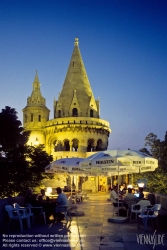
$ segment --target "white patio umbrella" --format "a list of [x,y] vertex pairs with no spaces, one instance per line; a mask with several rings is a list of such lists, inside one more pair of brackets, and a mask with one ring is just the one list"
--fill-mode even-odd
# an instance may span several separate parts
[[57,160],[53,162],[47,166],[45,168],[45,173],[66,173],[64,172],[71,174],[82,173],[84,172],[83,168],[82,171],[79,166],[79,163],[84,159],[82,158],[63,158],[58,160]]
[[[106,172],[98,173],[93,172],[93,174],[91,171],[87,170],[84,169],[79,166],[79,163],[85,159],[83,158],[64,158],[57,160],[53,162],[47,166],[45,168],[45,173],[52,173],[52,174],[56,173],[65,174],[65,173],[71,176],[71,177],[75,175],[84,176],[108,176],[110,175]],[[72,189],[72,181],[71,183],[71,191]]]
[[[83,175],[85,171],[84,170],[80,170],[79,163],[84,159],[82,158],[63,158],[58,160],[57,160],[53,162],[47,166],[45,168],[45,173],[66,173],[70,175],[73,175],[78,174]],[[72,180],[71,182],[71,193],[72,191]]]
[[63,158],[58,160],[57,160],[53,162],[47,166],[45,168],[45,173],[61,173],[76,174],[85,176],[86,175],[92,176],[93,175],[97,176],[98,175],[107,175],[107,173],[105,172],[99,173],[93,172],[93,174],[92,175],[92,171],[81,168],[79,165],[85,158]]
[[[158,160],[142,152],[133,150],[108,150],[106,151],[100,152],[90,156],[86,158],[79,164],[82,169],[89,170],[89,171],[98,173],[107,172],[111,174],[112,175],[116,175],[125,174],[137,173],[141,172],[154,171],[158,166]],[[119,182],[118,184],[118,191],[119,189]],[[119,201],[118,203],[118,208],[119,206]]]
[[158,166],[158,160],[142,152],[133,150],[106,150],[108,151],[99,152],[88,157],[81,161],[79,165],[81,169],[92,172],[99,173],[110,173],[111,175],[115,175],[126,174],[143,172],[154,171]]

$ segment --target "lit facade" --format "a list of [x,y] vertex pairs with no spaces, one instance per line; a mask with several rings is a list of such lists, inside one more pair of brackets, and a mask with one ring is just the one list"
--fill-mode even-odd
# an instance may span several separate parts
[[[31,131],[28,143],[30,145],[34,145],[37,143],[44,144],[47,153],[53,155],[54,160],[69,157],[82,157],[84,158],[97,151],[102,151],[108,149],[108,139],[111,132],[110,126],[108,122],[100,118],[100,100],[95,100],[80,52],[78,39],[76,37],[74,44],[74,48],[63,86],[60,94],[57,100],[54,100],[54,118],[49,120],[49,115],[50,111],[47,107],[45,98],[41,95],[40,84],[37,72],[33,83],[33,89],[31,95],[27,99],[27,104],[23,111],[23,126],[25,131]],[[96,189],[99,184],[95,183]],[[91,181],[89,186],[92,186]],[[108,182],[104,181],[107,185]],[[87,180],[87,185],[89,181]]]

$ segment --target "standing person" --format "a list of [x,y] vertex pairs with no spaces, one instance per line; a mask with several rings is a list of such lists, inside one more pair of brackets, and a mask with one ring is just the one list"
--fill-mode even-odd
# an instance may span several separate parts
[[117,186],[113,186],[113,190],[110,192],[110,196],[111,202],[117,202],[118,200],[117,190]]

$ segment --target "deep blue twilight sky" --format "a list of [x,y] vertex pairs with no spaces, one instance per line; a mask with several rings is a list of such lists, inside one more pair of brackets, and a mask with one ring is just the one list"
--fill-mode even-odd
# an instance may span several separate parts
[[75,36],[79,38],[79,45],[81,53],[95,98],[100,97],[101,109],[101,118],[109,121],[112,131],[109,141],[109,149],[141,149],[144,145],[146,136],[153,131],[162,141],[167,130],[167,0],[23,0],[0,0],[0,110],[6,106],[14,107],[18,113],[18,117],[22,122],[22,109],[26,106],[27,98],[31,94],[34,77],[37,69],[41,87],[42,94],[46,99],[47,107],[51,110],[50,119],[53,119],[53,102],[55,96],[56,100],[63,84],[73,49]]

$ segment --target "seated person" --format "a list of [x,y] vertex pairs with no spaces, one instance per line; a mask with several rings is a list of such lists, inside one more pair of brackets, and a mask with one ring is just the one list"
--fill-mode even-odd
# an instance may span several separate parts
[[122,197],[123,196],[126,194],[126,189],[122,184],[119,188],[119,193]]
[[[32,207],[41,207],[41,206],[38,201],[38,196],[37,194],[33,194],[32,190],[30,189],[28,189],[26,193],[25,200],[25,206],[27,206],[31,205]],[[39,215],[41,210],[40,209],[40,208],[38,209],[33,209],[33,213],[36,217],[37,216]]]
[[110,193],[110,197],[112,204],[114,202],[118,202],[118,197],[119,199],[117,192],[117,186],[113,186],[113,189]]
[[143,188],[140,187],[139,190],[139,199],[143,199],[144,197]]
[[33,191],[30,189],[28,189],[26,193],[25,200],[25,205],[28,204],[30,204],[32,206],[39,206],[38,200],[37,199],[37,195],[33,194]]
[[132,188],[128,188],[128,193],[125,195],[124,200],[124,205],[127,209],[128,208],[128,204],[125,202],[131,201],[129,200],[133,201],[133,199],[135,203],[136,201],[137,203],[138,199],[132,192]]
[[62,194],[62,190],[59,186],[56,190],[57,190],[58,197],[57,200],[56,212],[55,217],[57,217],[57,221],[62,221],[60,220],[64,219],[64,215],[60,212],[63,212],[64,209],[60,207],[62,206],[65,207],[63,206],[68,206],[68,202],[67,197],[63,192]]
[[41,195],[38,196],[38,205],[43,207],[44,212],[45,210],[47,220],[49,220],[49,218],[52,214],[53,216],[54,209],[53,204],[50,200],[48,196],[45,195],[45,190],[43,189],[41,189]]
[[70,191],[68,187],[66,186],[64,186],[63,192],[69,192]]
[[38,196],[38,200],[41,204],[42,203],[45,201],[49,201],[50,200],[48,196],[45,195],[45,190],[43,189],[41,189],[41,195]]
[[58,197],[57,200],[57,204],[60,205],[67,206],[68,204],[67,196],[63,193],[62,194],[62,190],[59,186],[56,190],[57,190]]

